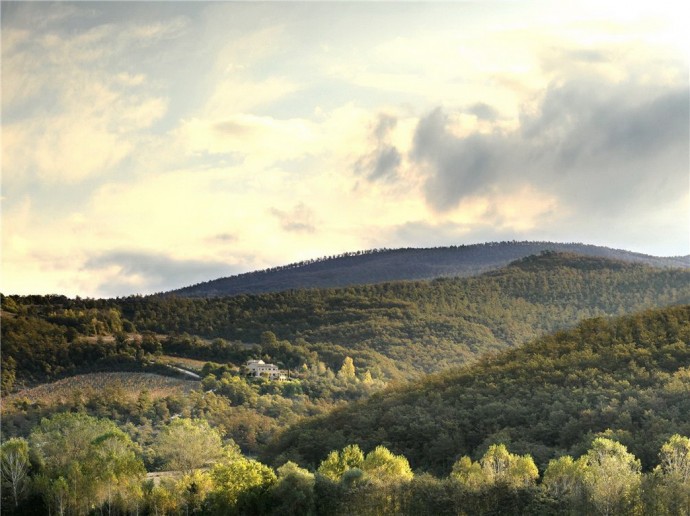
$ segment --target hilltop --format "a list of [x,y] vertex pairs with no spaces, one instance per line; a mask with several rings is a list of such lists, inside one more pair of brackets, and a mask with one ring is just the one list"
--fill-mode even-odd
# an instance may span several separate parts
[[349,253],[321,258],[214,280],[182,288],[166,293],[187,297],[207,297],[275,292],[293,289],[342,287],[405,280],[427,280],[443,277],[468,277],[504,267],[513,261],[545,251],[566,252],[643,264],[658,267],[690,267],[690,256],[678,257],[656,257],[628,251],[578,243],[528,242],[501,242],[447,247],[423,248],[383,249]]

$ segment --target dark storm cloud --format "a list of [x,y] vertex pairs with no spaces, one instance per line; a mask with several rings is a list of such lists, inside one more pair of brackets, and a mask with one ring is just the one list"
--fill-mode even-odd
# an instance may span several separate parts
[[355,164],[355,172],[366,176],[369,181],[387,180],[394,180],[397,176],[399,167],[402,161],[402,155],[396,147],[389,142],[389,138],[390,132],[394,129],[397,124],[397,119],[390,115],[380,113],[377,122],[372,131],[372,143],[373,149],[371,152],[357,160]]
[[115,266],[121,269],[119,275],[121,279],[102,283],[98,286],[98,290],[105,296],[121,296],[147,292],[160,292],[186,286],[213,279],[238,273],[239,269],[225,263],[220,262],[197,260],[178,260],[163,254],[159,254],[131,251],[113,251],[90,258],[84,265],[83,269],[95,271],[109,268]]
[[496,190],[509,193],[514,186],[528,184],[555,194],[572,209],[613,214],[632,209],[653,206],[676,198],[688,192],[689,91],[687,85],[675,88],[634,84],[610,84],[600,80],[581,81],[552,85],[545,93],[535,113],[522,113],[519,129],[513,132],[477,133],[464,137],[455,136],[450,130],[448,118],[441,109],[434,110],[420,121],[416,130],[411,159],[423,167],[427,175],[425,190],[427,202],[438,211],[445,211],[455,207],[466,197]]

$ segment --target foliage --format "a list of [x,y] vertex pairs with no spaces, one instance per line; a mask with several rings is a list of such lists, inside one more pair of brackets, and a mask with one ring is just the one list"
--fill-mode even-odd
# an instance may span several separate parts
[[366,449],[384,441],[391,451],[407,456],[414,468],[446,475],[460,456],[481,457],[491,444],[504,443],[522,454],[529,452],[538,466],[544,468],[550,460],[564,454],[578,455],[586,450],[594,437],[608,429],[640,459],[645,468],[656,462],[658,450],[663,441],[675,433],[690,434],[690,305],[650,311],[613,320],[597,319],[584,321],[574,329],[544,337],[522,347],[486,358],[473,365],[430,376],[408,385],[390,386],[364,401],[300,423],[282,434],[267,450],[263,457],[270,461],[272,457],[296,457],[314,467],[324,458],[329,449],[340,448],[349,442]]
[[215,486],[214,490],[210,494],[211,512],[215,514],[243,514],[260,512],[262,505],[262,498],[277,479],[272,469],[257,461],[240,457],[233,457],[228,460],[217,463],[212,469],[210,474]]
[[0,471],[3,488],[3,494],[11,493],[11,504],[17,507],[20,501],[25,493],[28,481],[29,465],[29,447],[27,441],[21,438],[12,438],[2,443],[0,450]]
[[470,489],[479,489],[486,485],[501,484],[516,488],[533,486],[538,476],[538,470],[530,455],[518,456],[509,452],[504,444],[490,446],[479,463],[474,462],[466,455],[454,464],[451,476]]
[[125,502],[138,496],[138,487],[144,473],[144,468],[140,454],[128,435],[121,431],[111,421],[95,418],[82,414],[59,414],[44,420],[30,435],[31,448],[41,479],[38,490],[43,495],[46,505],[60,512],[66,510],[73,514],[87,514],[93,505],[122,506]]
[[168,469],[181,471],[189,475],[195,470],[215,461],[222,453],[221,435],[214,429],[210,428],[208,421],[199,419],[179,418],[172,421],[161,429],[154,444],[155,453],[162,459],[163,463]]

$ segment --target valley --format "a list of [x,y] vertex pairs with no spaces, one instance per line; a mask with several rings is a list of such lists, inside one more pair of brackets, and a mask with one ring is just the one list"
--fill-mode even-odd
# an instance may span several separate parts
[[[597,466],[586,461],[597,445],[620,458],[615,468],[633,468],[626,498],[616,499],[621,513],[690,500],[690,494],[662,474],[659,451],[674,445],[682,451],[690,431],[690,308],[690,270],[547,250],[480,275],[219,297],[139,296],[110,299],[72,299],[62,296],[2,296],[2,433],[5,451],[32,449],[61,432],[94,435],[74,463],[51,466],[49,451],[28,461],[30,476],[41,470],[48,484],[25,483],[21,504],[24,513],[64,503],[72,514],[85,514],[84,499],[119,513],[134,512],[130,499],[152,514],[194,510],[212,514],[279,514],[286,509],[311,514],[457,513],[462,506],[483,514],[512,507],[516,514],[557,513],[556,507],[595,511],[599,501],[586,483],[576,496],[554,488],[555,461],[581,460],[583,471]],[[110,481],[95,474],[91,485],[69,468],[102,462],[99,436],[116,436],[130,469],[112,472],[120,490],[115,498],[104,497]],[[168,454],[164,441],[174,434],[186,442],[199,441],[213,453],[183,467]],[[258,358],[290,372],[288,382],[246,376],[243,365]],[[506,470],[502,481],[485,475],[493,453],[534,473]],[[58,502],[59,479],[90,494]],[[681,489],[669,499],[663,498],[669,489]],[[570,482],[585,482],[573,472]]]

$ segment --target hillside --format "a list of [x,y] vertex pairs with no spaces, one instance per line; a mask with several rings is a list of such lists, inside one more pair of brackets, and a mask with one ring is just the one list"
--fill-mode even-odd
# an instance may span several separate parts
[[479,363],[427,377],[414,383],[381,391],[367,400],[292,427],[273,443],[265,457],[277,463],[289,459],[305,464],[318,464],[329,451],[355,442],[367,450],[381,443],[408,458],[414,468],[447,474],[456,459],[465,453],[479,458],[491,443],[506,443],[515,453],[530,453],[541,468],[554,456],[583,453],[596,433],[605,432],[627,446],[647,466],[655,463],[660,443],[676,432],[687,435],[690,431],[690,305],[655,310],[611,320],[597,318],[582,322],[576,328],[540,338],[525,346],[482,359]]
[[[356,366],[392,378],[410,377],[421,372],[432,372],[463,363],[483,353],[515,346],[549,332],[568,327],[587,317],[620,315],[649,308],[690,302],[690,269],[658,269],[616,260],[559,253],[546,253],[518,261],[503,269],[468,278],[446,278],[429,281],[399,282],[335,289],[299,290],[253,296],[200,299],[167,297],[129,298],[118,302],[122,314],[139,329],[170,334],[186,332],[210,338],[218,337],[249,343],[260,342],[262,332],[271,331],[280,339],[286,339],[310,352],[314,352],[332,368],[339,367],[345,355],[354,358]],[[221,360],[221,356],[207,348],[198,350],[208,359]]]
[[168,354],[218,362],[242,363],[245,359],[263,356],[285,367],[317,366],[320,361],[333,370],[339,369],[347,355],[353,358],[355,367],[380,379],[404,379],[462,364],[486,352],[517,346],[541,335],[573,325],[585,317],[622,315],[644,309],[690,302],[690,269],[656,269],[643,265],[607,259],[559,253],[548,253],[520,260],[502,269],[471,278],[446,278],[429,281],[397,282],[337,289],[315,289],[219,298],[135,297],[107,300],[71,299],[60,296],[10,296],[3,298],[2,358],[15,360],[18,384],[59,378],[66,375],[97,370],[142,370],[139,347],[126,343],[126,332],[150,332],[168,336],[159,344],[150,338],[141,344],[143,351],[154,352],[159,347]]
[[500,268],[518,259],[546,251],[567,252],[644,264],[656,267],[690,267],[690,256],[663,258],[604,247],[574,243],[532,242],[502,242],[448,247],[430,248],[385,249],[351,253],[291,264],[284,266],[222,278],[175,290],[167,294],[189,297],[206,297],[277,292],[292,289],[342,287],[405,280],[427,280],[442,277],[471,276]]

